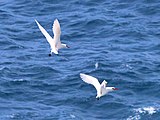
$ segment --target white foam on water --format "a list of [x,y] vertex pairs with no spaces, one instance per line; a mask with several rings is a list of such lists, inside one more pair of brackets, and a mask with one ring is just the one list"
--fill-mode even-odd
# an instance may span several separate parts
[[136,112],[140,113],[144,113],[145,115],[145,113],[151,115],[157,112],[158,109],[157,109],[153,107],[149,106],[150,107],[147,107],[135,109]]
[[97,61],[95,64],[95,69],[97,69],[99,65],[99,63]]
[[130,69],[134,69],[128,64],[125,65],[125,66]]
[[130,116],[126,119],[129,120],[140,120],[141,119],[140,115],[136,115],[134,116]]
[[0,67],[0,71],[1,70],[5,69],[5,67]]
[[71,119],[72,118],[76,118],[76,116],[72,114],[70,114]]
[[15,79],[12,81],[17,82],[22,82],[26,80],[22,79]]
[[141,115],[145,114],[152,115],[156,113],[156,112],[160,109],[155,107],[149,106],[147,107],[146,107],[134,109],[135,115],[131,116],[128,117],[127,120],[140,120],[141,119]]
[[122,64],[122,67],[125,68],[132,70],[134,68],[129,64]]
[[12,113],[14,114],[6,115],[6,118],[15,119],[17,115],[18,114]]

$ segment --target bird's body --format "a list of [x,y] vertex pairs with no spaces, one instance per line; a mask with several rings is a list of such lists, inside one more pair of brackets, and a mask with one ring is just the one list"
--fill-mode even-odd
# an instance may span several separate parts
[[105,80],[100,84],[97,78],[91,76],[81,73],[80,72],[80,76],[83,81],[89,84],[91,84],[95,87],[97,91],[97,95],[96,98],[98,99],[103,96],[107,94],[107,93],[115,90],[119,90],[117,88],[113,87],[106,87],[107,82]]
[[66,44],[62,44],[60,40],[61,31],[60,26],[60,25],[57,19],[55,19],[54,22],[52,29],[54,34],[54,37],[52,38],[45,29],[41,26],[37,20],[34,21],[37,23],[37,24],[40,30],[45,37],[48,42],[50,45],[51,51],[49,55],[50,56],[53,54],[51,53],[58,54],[58,50],[62,48],[69,48]]

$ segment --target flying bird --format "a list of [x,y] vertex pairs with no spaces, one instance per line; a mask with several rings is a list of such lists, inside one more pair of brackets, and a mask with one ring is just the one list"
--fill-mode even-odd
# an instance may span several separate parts
[[40,30],[45,37],[48,42],[50,45],[51,50],[49,56],[50,56],[53,54],[51,53],[58,54],[58,50],[62,48],[69,48],[69,46],[65,44],[62,44],[60,40],[61,30],[59,22],[57,19],[55,19],[53,25],[52,29],[54,34],[54,35],[53,39],[48,33],[39,23],[35,18],[35,21],[37,24]]
[[112,87],[106,87],[107,83],[105,80],[100,84],[97,78],[91,76],[81,73],[80,72],[80,76],[83,81],[94,86],[95,87],[97,91],[97,96],[96,97],[99,101],[99,98],[105,95],[109,92],[116,90],[118,90],[118,88]]

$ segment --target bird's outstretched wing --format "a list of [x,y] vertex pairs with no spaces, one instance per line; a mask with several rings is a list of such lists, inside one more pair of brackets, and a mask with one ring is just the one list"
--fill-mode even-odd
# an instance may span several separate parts
[[36,19],[35,20],[35,21],[37,24],[40,30],[46,38],[49,43],[51,47],[51,49],[54,44],[53,38],[49,35],[47,31],[42,27]]
[[54,37],[54,41],[57,48],[60,48],[61,46],[60,36],[61,34],[61,30],[59,22],[57,19],[55,19],[53,25],[52,30],[53,28]]
[[96,88],[97,92],[99,91],[101,86],[100,85],[100,84],[97,78],[91,76],[81,73],[80,72],[80,76],[83,81],[89,84],[91,84]]

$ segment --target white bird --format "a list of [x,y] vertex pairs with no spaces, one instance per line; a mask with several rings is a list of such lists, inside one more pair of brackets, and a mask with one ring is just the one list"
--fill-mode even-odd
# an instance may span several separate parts
[[50,45],[51,51],[49,55],[50,57],[52,54],[53,53],[58,54],[58,50],[62,48],[68,48],[70,47],[65,44],[62,44],[60,40],[61,31],[60,26],[60,25],[57,19],[55,19],[53,25],[52,29],[54,34],[54,35],[53,39],[44,28],[40,25],[36,19],[35,20],[35,21],[37,24],[40,30],[43,34],[49,43]]
[[105,80],[100,84],[97,78],[91,76],[81,73],[80,72],[80,76],[83,81],[89,84],[91,84],[95,87],[97,91],[97,96],[96,97],[99,101],[99,98],[105,95],[109,92],[116,90],[118,90],[118,88],[112,87],[106,87],[107,82]]

